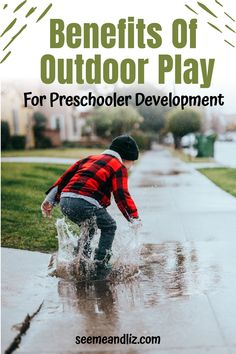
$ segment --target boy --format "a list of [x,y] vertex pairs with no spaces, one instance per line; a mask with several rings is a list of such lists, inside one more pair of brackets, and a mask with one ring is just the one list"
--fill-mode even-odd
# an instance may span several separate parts
[[98,248],[95,251],[96,268],[98,273],[106,272],[108,262],[111,256],[111,250],[116,228],[116,223],[106,209],[110,204],[111,192],[113,193],[116,202],[120,210],[124,216],[129,222],[139,224],[139,219],[138,212],[135,204],[128,191],[128,170],[138,158],[139,154],[139,149],[134,139],[126,134],[115,138],[112,142],[108,150],[99,155],[92,155],[78,161],[67,170],[49,189],[46,193],[47,195],[41,207],[44,216],[50,216],[52,210],[54,205],[59,202],[63,214],[78,225],[87,220],[89,227],[87,238],[84,245],[83,256],[89,258],[91,254],[90,242],[95,232],[94,221],[101,232]]

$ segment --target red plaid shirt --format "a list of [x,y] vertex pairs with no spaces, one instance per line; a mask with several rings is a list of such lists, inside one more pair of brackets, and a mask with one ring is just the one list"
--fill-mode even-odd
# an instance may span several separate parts
[[135,204],[128,190],[128,175],[126,167],[122,164],[118,158],[107,154],[102,154],[98,155],[93,155],[78,161],[69,168],[66,171],[53,185],[46,193],[47,195],[53,187],[58,186],[58,191],[56,197],[56,201],[59,203],[61,192],[70,192],[75,193],[93,198],[98,201],[102,207],[107,207],[110,205],[111,193],[112,191],[116,202],[120,210],[126,219],[130,221],[131,218],[138,218],[138,212]]

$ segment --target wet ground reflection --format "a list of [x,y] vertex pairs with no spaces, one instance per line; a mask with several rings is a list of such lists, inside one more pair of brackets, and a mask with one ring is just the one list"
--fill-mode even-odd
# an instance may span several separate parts
[[91,333],[91,322],[94,329],[97,330],[98,326],[107,323],[110,331],[117,328],[119,321],[119,314],[137,308],[145,308],[154,307],[161,303],[171,299],[173,300],[182,297],[186,298],[196,294],[200,294],[208,291],[212,291],[219,285],[220,279],[220,271],[219,266],[214,258],[209,257],[209,251],[204,250],[205,245],[201,245],[201,250],[196,248],[193,242],[180,243],[178,242],[159,244],[147,244],[143,246],[140,258],[140,275],[136,278],[130,281],[120,282],[107,282],[103,281],[83,282],[76,282],[64,280],[60,280],[58,286],[58,292],[66,311],[75,311],[80,313],[83,317]]
[[65,280],[61,280],[58,284],[58,292],[64,304],[64,311],[69,312],[67,311],[79,312],[83,319],[83,330],[95,335],[99,328],[105,324],[110,334],[117,329],[117,323],[119,320],[117,305],[117,294],[108,282],[96,282],[90,283],[81,282],[79,283],[69,282]]
[[[177,165],[175,169],[170,169],[170,168],[163,171],[153,171],[143,172],[143,177],[145,178],[141,178],[138,184],[138,187],[155,187],[153,188],[162,187],[170,187],[189,186],[191,185],[188,179],[188,175],[190,172],[190,170],[184,169],[180,167]],[[176,180],[176,176],[178,176],[178,180]]]
[[202,249],[198,251],[193,242],[187,242],[183,244],[179,242],[173,242],[160,245],[150,244],[144,246],[142,252],[143,265],[141,267],[143,279],[145,277],[152,282],[152,286],[159,299],[172,298],[183,296],[190,296],[198,293],[202,293],[208,290],[215,288],[220,279],[219,267],[217,264],[216,260],[211,258],[206,250]]
[[[147,350],[154,353],[162,352],[162,347],[166,353],[168,348],[184,348],[185,344],[189,349],[199,347],[199,337],[202,345],[206,346],[218,340],[217,345],[222,345],[221,337],[209,302],[221,295],[221,304],[225,305],[225,295],[229,286],[235,278],[235,273],[232,269],[232,259],[235,253],[235,249],[229,249],[228,243],[218,242],[166,242],[162,244],[145,244],[142,249],[139,262],[140,272],[139,276],[128,281],[110,282],[99,281],[81,282],[49,277],[46,279],[54,286],[49,286],[48,293],[43,306],[25,340],[22,344],[22,353],[31,353],[32,346],[43,348],[42,337],[48,346],[47,353],[65,353],[106,352],[130,352],[142,353]],[[136,336],[159,336],[164,340],[158,345],[135,345],[128,349],[122,345],[94,345],[86,344],[79,346],[75,343],[76,336],[121,336],[126,333],[131,333]],[[187,353],[198,353],[190,349]],[[199,348],[199,353],[206,353]],[[59,285],[56,289],[54,281]],[[206,332],[211,333],[206,336]]]

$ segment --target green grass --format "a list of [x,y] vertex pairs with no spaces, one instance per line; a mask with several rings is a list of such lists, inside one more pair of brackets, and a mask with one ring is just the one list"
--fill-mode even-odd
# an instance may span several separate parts
[[53,216],[51,219],[42,217],[40,207],[45,196],[44,193],[65,170],[68,166],[62,165],[32,164],[19,163],[2,163],[2,247],[8,247],[47,252],[50,252],[57,249],[57,244],[55,222],[57,217],[62,215],[58,208],[53,209]]
[[211,158],[193,157],[191,156],[186,154],[183,150],[176,150],[173,148],[168,148],[168,149],[174,157],[176,157],[180,159],[185,162],[189,163],[204,163],[215,162],[214,159],[215,158]]
[[218,186],[235,197],[236,197],[236,168],[206,168],[202,169],[198,170],[207,177]]
[[101,152],[105,149],[93,148],[54,148],[50,149],[43,149],[21,150],[11,150],[2,152],[2,157],[52,157],[73,158],[78,159],[83,158],[89,155],[102,153]]

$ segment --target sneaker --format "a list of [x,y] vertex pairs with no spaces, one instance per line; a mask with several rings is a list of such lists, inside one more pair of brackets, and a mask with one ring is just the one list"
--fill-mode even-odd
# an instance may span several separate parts
[[106,278],[110,273],[112,269],[112,265],[109,263],[110,257],[111,259],[112,254],[111,250],[107,250],[105,255],[100,253],[98,247],[95,251],[95,255],[94,259],[96,263],[96,268],[95,272],[96,276],[96,280],[105,280]]
[[111,272],[112,270],[112,265],[110,264],[99,264],[98,266],[97,264],[96,271],[96,279],[94,280],[106,280],[106,279]]

